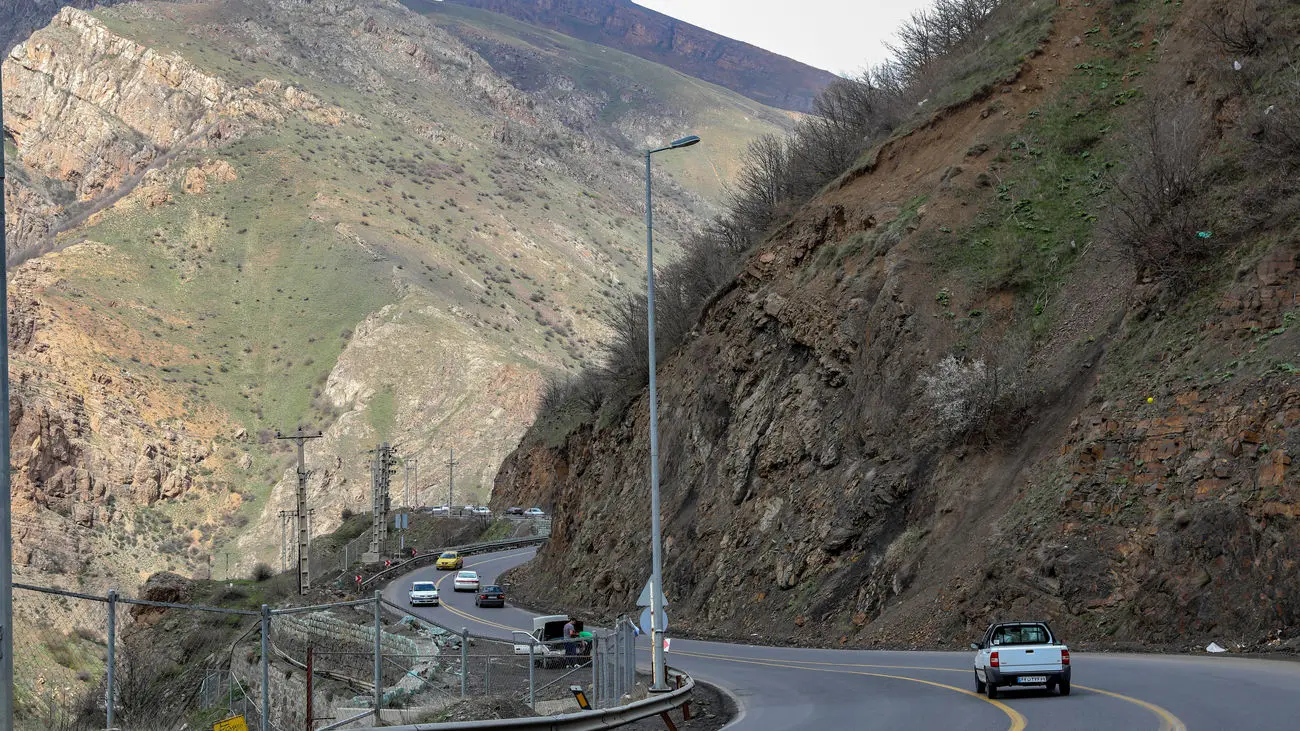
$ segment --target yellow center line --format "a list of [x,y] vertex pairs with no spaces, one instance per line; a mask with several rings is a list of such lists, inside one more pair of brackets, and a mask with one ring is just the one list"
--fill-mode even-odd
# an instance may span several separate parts
[[1160,706],[1126,695],[1087,686],[1075,685],[1076,687],[1109,696],[1135,704],[1149,710],[1161,719],[1160,731],[1186,731],[1186,726],[1179,718]]
[[[513,627],[479,618],[450,605],[440,600],[440,606],[455,615],[476,623],[512,632],[517,631],[529,632],[527,629]],[[477,561],[471,566],[478,566],[497,561],[505,560],[517,557],[517,553],[494,558]],[[445,574],[435,582],[440,594],[442,593],[442,582],[454,574]]]
[[[1073,687],[1105,695],[1137,705],[1155,714],[1162,721],[1158,731],[1186,731],[1186,725],[1176,716],[1164,708],[1152,703],[1126,695],[1089,686],[1072,683]],[[853,668],[866,668],[912,670],[966,673],[974,670],[926,666],[915,666],[839,663],[803,660],[789,660],[784,662],[801,666],[808,665]],[[680,652],[676,654],[690,654],[695,656],[723,660],[731,660],[738,659],[731,656],[705,653],[684,653]]]
[[848,674],[900,680],[928,685],[970,696],[990,704],[1002,711],[1011,721],[1007,731],[1024,731],[1027,726],[1026,719],[1017,711],[1004,703],[959,687],[922,679],[899,675],[823,667],[810,667],[784,663],[709,654],[705,653],[676,652],[672,654],[706,658],[787,669]]
[[[992,704],[1008,716],[1011,721],[1008,731],[1023,731],[1026,727],[1026,720],[1021,714],[1000,701],[989,699],[982,695],[954,686],[906,676],[846,669],[840,668],[865,668],[899,670],[911,670],[966,673],[974,670],[925,666],[843,663],[803,660],[775,661],[709,653],[676,651],[672,654],[789,669],[843,673],[902,680],[930,685],[968,695]],[[1158,705],[1136,698],[1118,693],[1084,685],[1072,684],[1076,688],[1098,693],[1137,705],[1155,714],[1161,721],[1159,731],[1186,731],[1186,725],[1176,716]],[[519,628],[482,619],[440,601],[441,606],[453,614],[475,623],[512,632],[516,631],[529,632],[524,628]],[[474,562],[473,566],[514,558],[516,553]],[[445,574],[435,582],[441,594],[441,585],[451,574]]]

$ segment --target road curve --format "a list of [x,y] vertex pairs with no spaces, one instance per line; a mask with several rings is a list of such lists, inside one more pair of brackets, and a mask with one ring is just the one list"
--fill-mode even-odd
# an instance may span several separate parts
[[[730,692],[738,701],[742,712],[728,731],[847,728],[1008,730],[1107,731],[1215,731],[1221,729],[1276,731],[1300,728],[1300,663],[1239,658],[1073,653],[1073,693],[1065,698],[1039,690],[1005,690],[998,701],[975,693],[970,653],[782,648],[673,639],[669,663]],[[429,566],[397,578],[383,591],[386,599],[403,607],[412,580],[439,580],[442,606],[411,609],[412,613],[448,627],[466,627],[480,634],[509,638],[511,629],[529,630],[532,614],[517,608],[477,609],[471,595],[451,592],[449,572],[440,572]],[[507,569],[530,560],[536,548],[467,557],[465,567],[477,570],[486,585]],[[648,643],[642,642],[643,664],[649,666]]]

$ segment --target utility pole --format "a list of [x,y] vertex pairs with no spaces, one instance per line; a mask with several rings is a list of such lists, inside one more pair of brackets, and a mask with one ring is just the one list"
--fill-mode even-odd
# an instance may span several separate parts
[[454,447],[450,449],[450,458],[446,464],[449,470],[448,515],[449,517],[453,508],[454,484],[454,467],[457,463],[454,457]]
[[295,513],[297,528],[298,558],[298,593],[303,596],[310,588],[310,578],[308,566],[308,514],[306,502],[306,485],[308,474],[305,465],[304,444],[307,439],[322,438],[320,431],[315,434],[306,434],[300,425],[295,434],[287,435],[276,434],[276,439],[292,440],[296,442],[297,450],[297,505]]
[[[3,191],[5,181],[4,170],[3,125],[0,121],[0,279],[6,289],[0,308],[0,336],[4,337],[5,347],[0,349],[0,398],[4,411],[3,427],[0,431],[0,527],[0,728],[13,728],[14,702],[12,576],[11,476],[10,471],[10,406],[8,336],[9,330],[7,296],[7,253]],[[0,101],[0,120],[4,117]],[[0,88],[0,100],[4,94]]]
[[369,552],[375,556],[372,560],[377,560],[388,534],[386,516],[391,506],[390,489],[390,479],[395,467],[393,448],[386,442],[377,447],[372,465],[372,538]]

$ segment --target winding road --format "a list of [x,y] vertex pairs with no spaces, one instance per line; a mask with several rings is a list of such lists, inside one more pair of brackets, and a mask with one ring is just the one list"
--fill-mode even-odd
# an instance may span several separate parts
[[[1001,699],[991,700],[974,692],[972,653],[833,650],[769,647],[673,639],[669,663],[732,694],[742,710],[728,731],[847,728],[1008,730],[1151,731],[1288,730],[1300,728],[1300,663],[1229,657],[1073,653],[1073,693],[1065,698],[1039,690],[1004,690]],[[403,607],[412,580],[439,580],[442,606],[413,609],[412,613],[448,627],[467,627],[477,633],[509,639],[511,630],[530,630],[532,614],[508,605],[505,609],[480,609],[474,606],[474,595],[451,592],[449,572],[438,572],[431,565],[397,578],[383,591],[386,599]],[[492,583],[500,572],[530,560],[536,548],[467,557],[465,568],[477,570],[484,584]],[[643,642],[644,664],[648,666],[648,643]]]

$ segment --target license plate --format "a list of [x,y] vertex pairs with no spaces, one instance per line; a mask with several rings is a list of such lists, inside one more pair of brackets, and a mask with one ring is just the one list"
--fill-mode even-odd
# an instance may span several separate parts
[[1020,684],[1043,684],[1047,682],[1046,676],[1020,676],[1017,682]]

